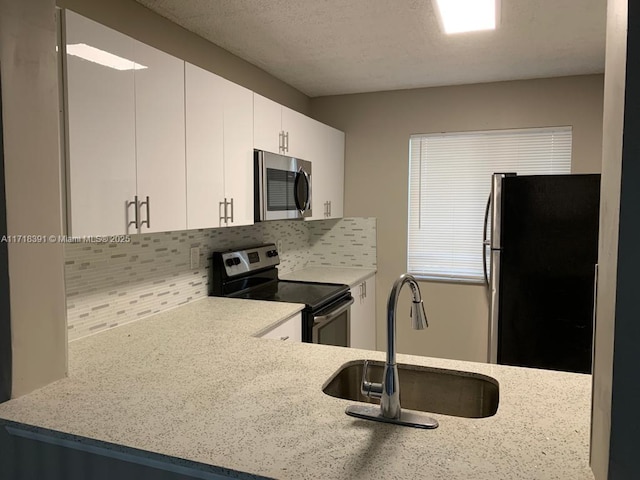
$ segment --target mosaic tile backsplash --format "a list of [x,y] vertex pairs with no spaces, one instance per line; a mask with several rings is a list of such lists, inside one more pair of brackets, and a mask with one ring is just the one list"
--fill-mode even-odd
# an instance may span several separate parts
[[[95,244],[77,243],[65,244],[65,266],[68,340],[71,341],[184,304],[208,294],[208,260],[212,251],[270,242],[281,242],[279,271],[285,274],[308,266],[346,266],[376,268],[376,218],[346,218],[338,220],[326,220],[309,222],[291,221],[264,222],[252,226],[132,235],[130,243]],[[190,251],[194,246],[200,249],[199,268],[190,269]]]

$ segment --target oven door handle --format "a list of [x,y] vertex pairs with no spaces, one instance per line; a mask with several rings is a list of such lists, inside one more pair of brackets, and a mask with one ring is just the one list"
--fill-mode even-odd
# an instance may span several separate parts
[[314,317],[314,321],[313,323],[314,327],[327,322],[338,316],[348,309],[354,302],[354,300],[351,296],[350,298],[341,304],[337,309],[333,310],[328,314]]

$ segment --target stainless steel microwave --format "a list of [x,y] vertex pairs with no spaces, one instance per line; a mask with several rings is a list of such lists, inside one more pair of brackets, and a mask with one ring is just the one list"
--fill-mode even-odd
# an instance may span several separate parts
[[255,221],[259,221],[306,218],[312,215],[311,205],[312,193],[312,162],[259,150],[254,150],[254,183]]

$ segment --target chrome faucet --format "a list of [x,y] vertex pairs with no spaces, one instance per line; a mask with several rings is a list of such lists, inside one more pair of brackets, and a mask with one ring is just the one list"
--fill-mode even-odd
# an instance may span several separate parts
[[346,411],[347,415],[378,421],[422,428],[436,428],[438,424],[437,420],[412,412],[403,412],[400,405],[400,389],[398,371],[396,360],[396,315],[398,299],[402,287],[408,282],[412,292],[411,318],[413,329],[420,330],[427,328],[428,324],[419,286],[414,277],[409,274],[403,274],[395,281],[391,290],[387,306],[387,354],[382,383],[374,383],[367,380],[368,360],[364,361],[361,390],[362,394],[368,398],[380,398],[380,409],[369,406],[353,405],[348,407]]

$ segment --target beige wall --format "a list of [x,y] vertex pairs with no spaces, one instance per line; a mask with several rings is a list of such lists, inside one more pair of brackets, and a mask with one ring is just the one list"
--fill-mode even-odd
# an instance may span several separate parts
[[67,8],[100,23],[117,30],[147,44],[206,69],[297,111],[307,114],[309,109],[309,98],[299,91],[262,70],[199,36],[179,26],[132,0],[58,0],[57,5],[62,8]]
[[[569,125],[573,125],[573,173],[599,173],[601,160],[603,75],[584,76],[372,93],[315,98],[311,100],[311,116],[346,131],[345,194],[345,216],[374,216],[378,218],[378,236],[377,317],[378,333],[383,332],[384,314],[388,293],[393,282],[406,268],[408,173],[408,141],[411,133],[424,133]],[[488,307],[484,288],[480,286],[425,282],[421,285],[431,326],[423,332],[413,332],[408,321],[408,296],[401,303],[398,331],[398,351],[407,353],[481,361],[486,359]],[[384,347],[384,335],[379,334],[378,348]]]
[[[25,1],[1,0],[0,5],[0,58],[4,133],[7,228],[9,235],[59,235],[62,233],[58,119],[58,88],[56,58],[55,0],[33,0]],[[11,243],[8,245],[13,361],[13,386],[12,397],[16,397],[63,377],[66,372],[66,338],[63,245],[51,243]]]

